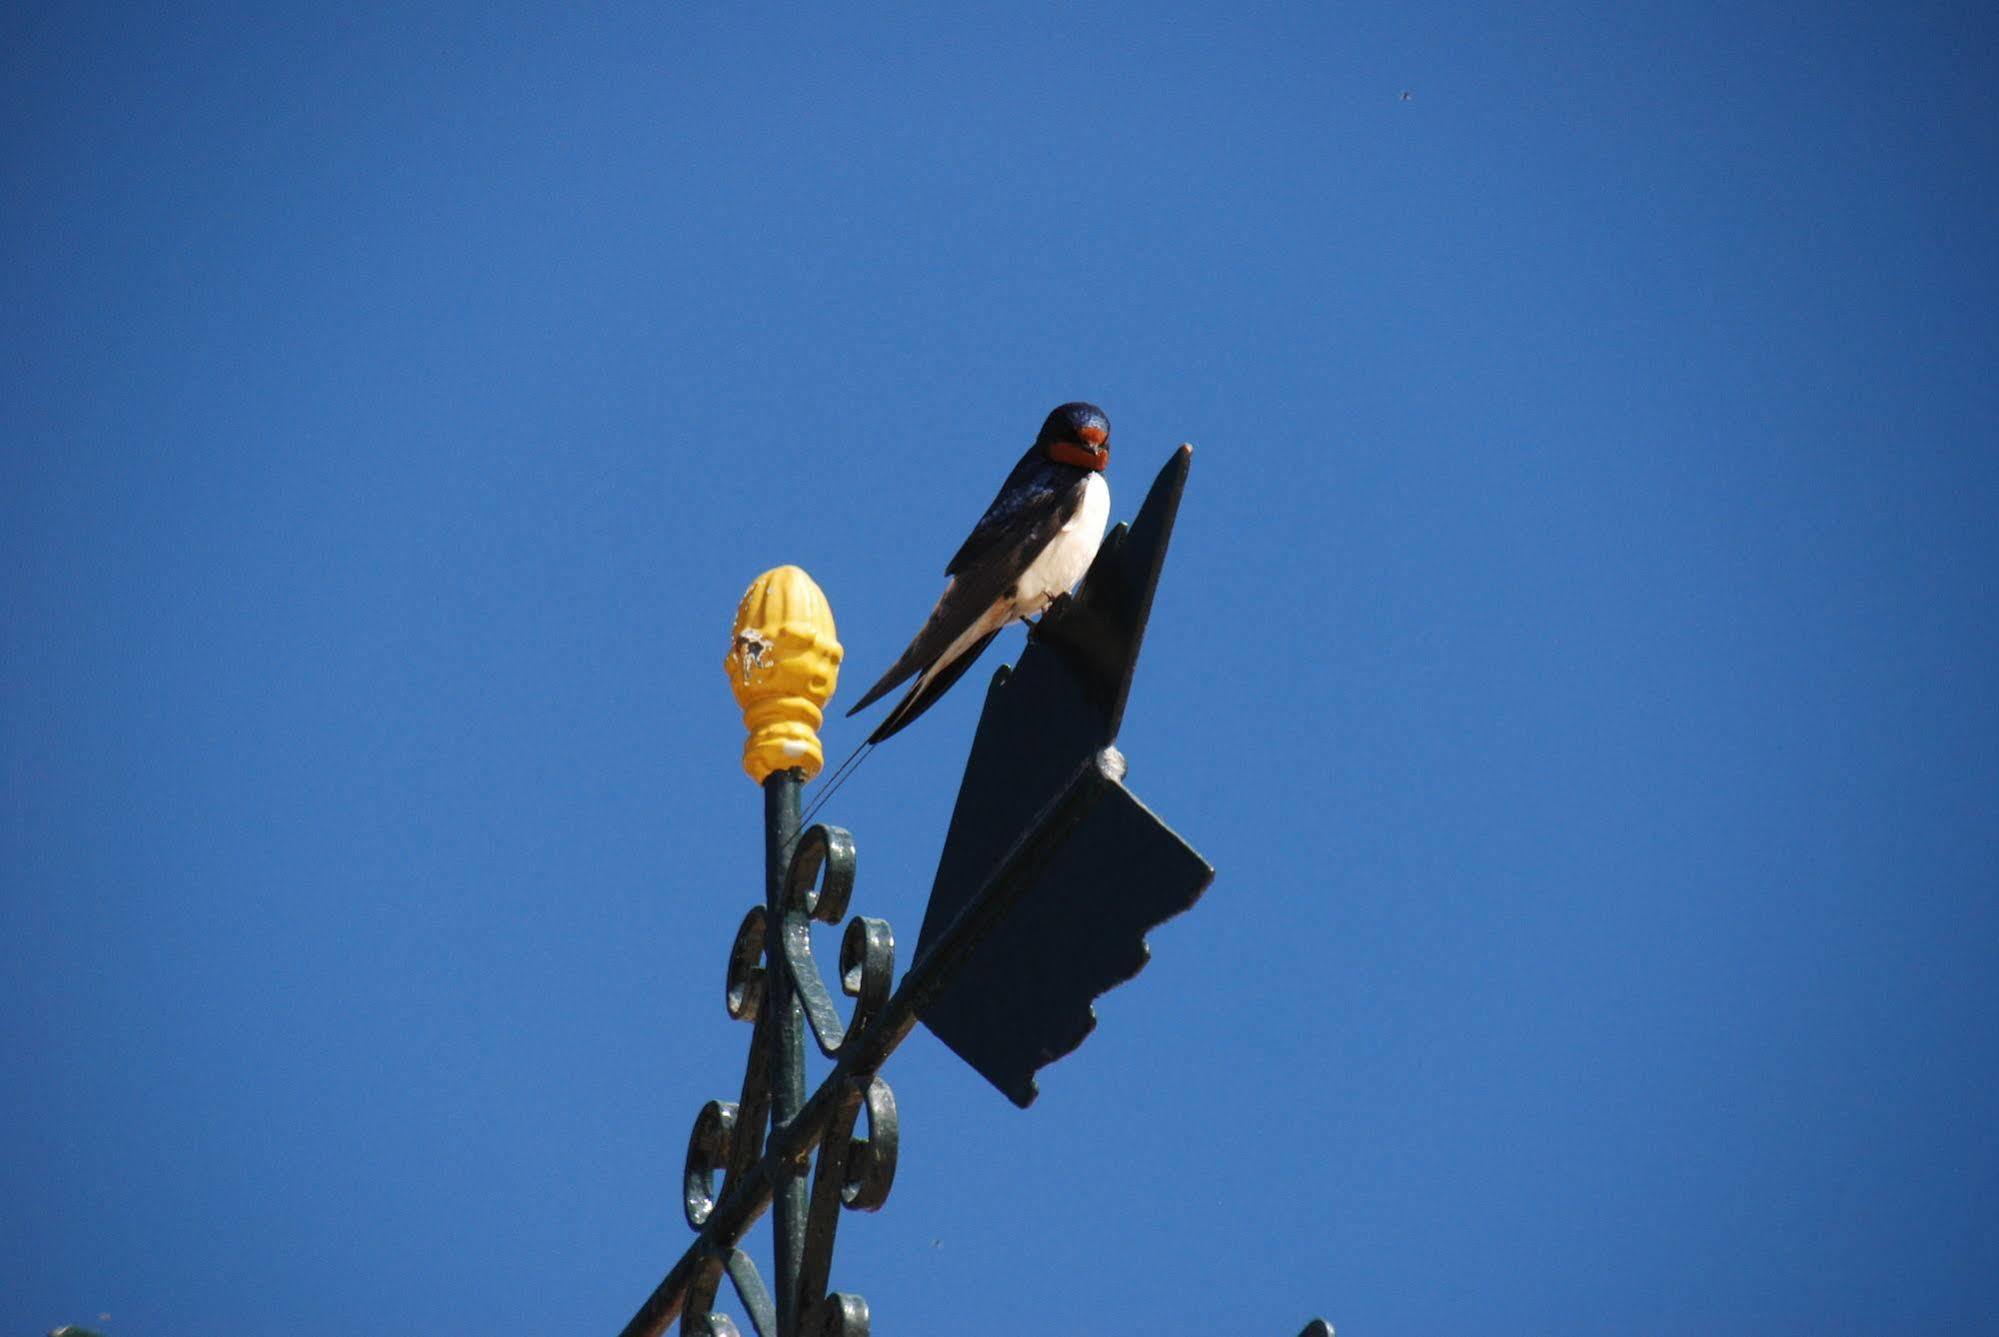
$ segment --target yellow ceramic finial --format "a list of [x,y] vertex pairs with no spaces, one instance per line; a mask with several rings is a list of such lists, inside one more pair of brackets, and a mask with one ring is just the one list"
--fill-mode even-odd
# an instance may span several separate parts
[[829,605],[820,587],[800,568],[788,565],[769,570],[749,585],[736,612],[732,643],[723,663],[750,734],[743,750],[743,768],[759,785],[774,771],[797,767],[810,779],[823,768],[823,751],[816,731],[823,721],[822,709],[836,689],[838,668],[843,656]]

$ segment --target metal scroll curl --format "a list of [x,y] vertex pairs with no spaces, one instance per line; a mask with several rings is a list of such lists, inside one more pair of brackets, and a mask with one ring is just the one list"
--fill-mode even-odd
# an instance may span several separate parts
[[705,1226],[716,1204],[714,1173],[727,1168],[735,1140],[739,1111],[738,1103],[710,1100],[700,1111],[690,1134],[684,1169],[683,1201],[685,1218],[690,1228],[698,1231]]
[[814,957],[811,940],[812,921],[835,925],[845,913],[852,892],[856,857],[852,835],[840,828],[816,824],[801,836],[786,875],[783,944],[786,965],[820,1052],[837,1060],[845,1055],[848,1038],[862,1031],[889,999],[894,975],[894,936],[886,921],[858,915],[846,925],[838,957],[838,976],[842,993],[855,1001],[852,1016],[842,1021]]
[[746,915],[739,928],[731,950],[726,980],[725,1005],[731,1019],[754,1022],[759,1018],[766,989],[766,977],[762,962],[766,929],[765,907],[754,905]]
[[[742,1337],[732,1319],[712,1311],[722,1275],[727,1274],[757,1334],[775,1333],[775,1310],[768,1291],[751,1258],[738,1247],[709,1249],[702,1257],[689,1288],[680,1330],[685,1337]],[[739,1127],[739,1106],[732,1102],[710,1101],[700,1110],[690,1137],[684,1173],[684,1209],[690,1227],[699,1231],[708,1221],[716,1205],[714,1173],[732,1163]]]
[[[875,1211],[884,1204],[894,1181],[899,1138],[895,1101],[888,1084],[876,1075],[854,1076],[842,1084],[832,1121],[821,1143],[813,1179],[800,1274],[800,1303],[807,1320],[805,1331],[819,1337],[868,1337],[870,1312],[859,1296],[825,1293],[841,1210]],[[861,1114],[866,1113],[867,1137],[854,1136]]]

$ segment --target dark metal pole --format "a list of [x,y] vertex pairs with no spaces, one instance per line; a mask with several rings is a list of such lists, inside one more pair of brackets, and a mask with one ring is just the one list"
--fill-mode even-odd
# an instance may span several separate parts
[[[795,986],[783,963],[782,937],[785,908],[785,877],[798,833],[802,769],[774,770],[764,781],[766,880],[766,1007],[770,1007],[773,1030],[769,1073],[774,1133],[788,1128],[806,1102],[802,1011]],[[797,1305],[808,1201],[809,1148],[800,1148],[794,1155],[777,1160],[773,1185],[775,1290],[778,1337],[795,1337],[798,1327]]]

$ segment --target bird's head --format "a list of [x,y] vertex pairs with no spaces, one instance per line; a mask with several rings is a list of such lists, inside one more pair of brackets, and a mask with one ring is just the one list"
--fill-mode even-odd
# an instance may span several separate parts
[[1048,458],[1054,461],[1097,471],[1103,470],[1108,463],[1110,425],[1104,412],[1093,404],[1073,402],[1058,407],[1048,415],[1040,431],[1036,444]]

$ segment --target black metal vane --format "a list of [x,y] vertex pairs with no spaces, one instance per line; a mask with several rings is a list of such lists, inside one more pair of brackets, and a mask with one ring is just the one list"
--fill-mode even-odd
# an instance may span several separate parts
[[919,957],[971,899],[984,872],[1053,793],[1092,756],[1112,779],[1104,804],[1068,840],[1042,876],[921,1017],[927,1027],[1018,1105],[1027,1107],[1038,1093],[1033,1073],[1077,1048],[1095,1025],[1094,998],[1138,973],[1147,960],[1146,931],[1193,905],[1212,880],[1214,869],[1122,786],[1124,760],[1114,747],[1193,451],[1183,445],[1159,474],[1132,525],[1112,531],[1075,594],[1055,604],[1040,622],[1015,668],[995,672],[966,768],[918,944]]

